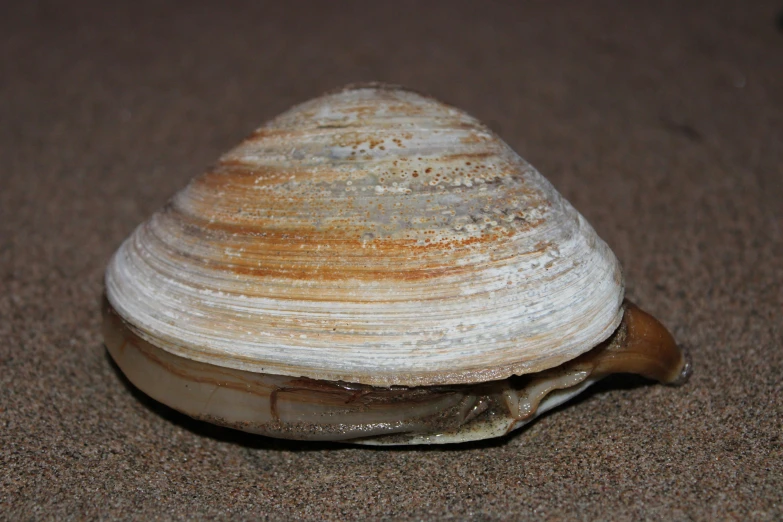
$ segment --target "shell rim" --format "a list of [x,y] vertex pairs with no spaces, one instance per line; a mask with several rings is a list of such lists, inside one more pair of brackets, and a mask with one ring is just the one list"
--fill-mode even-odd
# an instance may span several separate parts
[[388,388],[398,386],[409,387],[472,384],[506,379],[514,375],[518,376],[535,373],[557,367],[589,351],[612,335],[620,325],[623,315],[622,305],[624,292],[621,290],[614,319],[592,343],[587,343],[579,349],[566,354],[548,357],[542,360],[518,362],[476,370],[468,369],[454,371],[388,372],[378,374],[317,371],[313,369],[290,366],[282,369],[279,365],[265,366],[263,361],[247,357],[243,358],[235,355],[218,359],[214,357],[205,357],[200,353],[174,342],[156,336],[137,326],[120,312],[112,301],[109,292],[103,291],[107,304],[131,332],[158,348],[175,355],[215,366],[247,371],[254,373],[308,378],[320,380],[351,383]]

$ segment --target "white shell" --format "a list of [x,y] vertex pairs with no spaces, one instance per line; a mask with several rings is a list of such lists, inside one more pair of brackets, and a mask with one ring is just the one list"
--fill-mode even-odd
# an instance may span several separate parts
[[106,275],[106,294],[112,306],[139,336],[171,353],[195,361],[252,372],[384,386],[409,386],[481,382],[552,368],[591,349],[612,334],[622,318],[623,278],[616,258],[581,215],[538,172],[482,124],[461,111],[415,92],[392,87],[372,85],[349,88],[306,102],[270,121],[171,199],[169,204],[136,230],[113,257]]

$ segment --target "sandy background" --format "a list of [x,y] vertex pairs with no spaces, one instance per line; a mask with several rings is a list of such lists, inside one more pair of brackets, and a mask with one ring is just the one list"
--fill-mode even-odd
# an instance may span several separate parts
[[[193,519],[558,519],[780,520],[783,516],[783,286],[783,30],[777,20],[781,2],[653,2],[299,3],[189,3],[127,2],[113,6],[78,0],[70,3],[32,2],[0,8],[0,518],[9,520],[78,518]],[[693,355],[695,372],[688,386],[676,389],[620,378],[598,386],[588,395],[504,440],[449,448],[385,450],[279,441],[246,435],[192,421],[136,393],[117,372],[101,343],[99,306],[104,265],[126,235],[179,188],[260,123],[295,103],[351,81],[397,82],[430,93],[479,117],[543,172],[598,230],[624,264],[630,297],[663,320]]]

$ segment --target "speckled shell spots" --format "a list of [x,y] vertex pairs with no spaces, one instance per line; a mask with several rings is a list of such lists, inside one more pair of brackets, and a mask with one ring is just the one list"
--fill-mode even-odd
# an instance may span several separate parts
[[140,336],[172,353],[198,361],[250,371],[388,386],[479,382],[550,368],[585,352],[609,336],[619,323],[623,288],[618,261],[585,220],[555,190],[548,181],[478,121],[463,112],[425,96],[399,88],[375,85],[349,88],[303,103],[267,123],[186,187],[129,238],[113,258],[106,275],[107,295],[113,306]]

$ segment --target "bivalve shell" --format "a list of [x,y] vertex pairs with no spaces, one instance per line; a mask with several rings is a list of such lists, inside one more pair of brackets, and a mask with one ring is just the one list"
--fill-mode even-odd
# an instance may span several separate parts
[[[239,375],[263,375],[387,389],[475,385],[553,369],[590,351],[616,333],[623,317],[623,279],[617,259],[582,216],[536,170],[478,120],[432,98],[398,87],[373,84],[349,87],[301,104],[268,122],[181,191],[128,238],[113,257],[106,273],[107,318],[107,345],[124,372],[118,345],[146,346],[147,360],[166,358]],[[220,415],[180,406],[188,414],[254,431],[286,436],[278,430],[242,427],[238,421],[220,422]],[[478,416],[475,401],[461,414]],[[271,385],[271,389],[290,389],[290,385]]]

